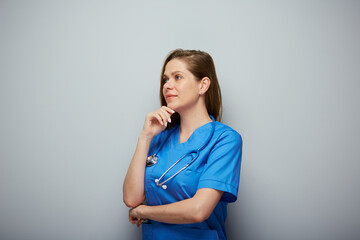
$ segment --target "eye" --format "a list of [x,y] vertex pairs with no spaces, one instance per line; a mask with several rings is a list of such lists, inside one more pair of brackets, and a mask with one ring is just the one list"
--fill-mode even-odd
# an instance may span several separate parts
[[176,75],[175,78],[176,80],[180,80],[182,77],[180,75]]
[[163,81],[164,84],[168,82],[168,79],[164,78]]

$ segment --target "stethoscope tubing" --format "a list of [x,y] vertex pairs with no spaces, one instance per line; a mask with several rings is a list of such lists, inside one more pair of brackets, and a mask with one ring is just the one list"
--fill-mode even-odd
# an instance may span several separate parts
[[[215,129],[215,122],[214,118],[210,115],[210,116],[212,120],[212,129],[211,133],[206,141],[201,147],[196,150],[192,150],[189,152],[185,154],[180,158],[163,173],[160,177],[161,178],[155,179],[155,181],[156,185],[162,187],[164,190],[168,187],[164,184],[173,178],[189,166],[199,157],[200,153],[200,151],[204,149],[208,144],[213,136]],[[168,172],[180,161],[188,155],[194,154],[195,153],[196,154],[194,158],[187,163],[187,164],[174,174],[172,176],[160,183],[160,181],[166,174]],[[154,155],[152,155],[152,159],[156,159],[156,160],[151,162],[152,164],[148,166],[151,166],[155,164],[156,164],[157,160],[157,155],[161,150],[175,129],[173,129],[169,134],[165,140],[158,149]]]

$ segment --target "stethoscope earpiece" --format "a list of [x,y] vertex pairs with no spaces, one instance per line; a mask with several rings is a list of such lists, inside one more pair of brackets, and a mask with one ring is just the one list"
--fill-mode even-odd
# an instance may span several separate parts
[[167,185],[163,185],[164,182],[159,184],[159,179],[155,179],[155,182],[157,186],[161,186],[165,191],[167,189]]

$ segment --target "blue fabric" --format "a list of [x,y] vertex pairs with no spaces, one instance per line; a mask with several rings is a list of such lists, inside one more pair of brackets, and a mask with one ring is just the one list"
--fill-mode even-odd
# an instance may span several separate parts
[[184,226],[180,224],[166,224],[157,222],[153,222],[150,224],[142,224],[142,232],[143,240],[170,240],[168,239],[175,240],[197,240],[201,239],[212,240],[216,240],[220,239],[216,230],[207,229],[203,229],[189,228]]
[[[227,126],[219,122],[215,122],[215,131],[213,136],[207,146],[201,151],[197,160],[183,171],[166,183],[167,189],[165,190],[155,184],[154,180],[159,177],[175,162],[185,154],[192,150],[195,150],[201,147],[211,133],[212,127],[212,123],[208,123],[196,129],[185,143],[179,143],[180,135],[180,129],[179,125],[175,126],[173,133],[169,136],[172,130],[167,130],[162,132],[153,139],[149,151],[149,155],[156,153],[159,148],[167,138],[166,143],[158,154],[158,163],[150,167],[146,167],[145,176],[145,192],[147,204],[151,206],[167,204],[193,197],[198,189],[203,188],[211,188],[224,191],[223,196],[208,219],[201,223],[189,224],[169,224],[152,221],[152,224],[143,224],[143,239],[165,239],[169,239],[169,230],[172,234],[170,238],[177,239],[220,239],[226,239],[225,226],[225,222],[227,215],[227,203],[236,201],[238,191],[240,172],[242,149],[242,139],[239,133]],[[162,182],[170,177],[183,167],[191,160],[191,156],[186,156],[173,167],[159,182]],[[191,238],[192,231],[195,237]],[[153,236],[149,238],[146,236]]]

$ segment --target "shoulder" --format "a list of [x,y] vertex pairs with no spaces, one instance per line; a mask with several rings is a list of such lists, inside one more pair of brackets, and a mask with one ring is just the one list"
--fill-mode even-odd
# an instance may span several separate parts
[[214,135],[211,141],[211,145],[209,153],[209,157],[208,161],[212,162],[219,161],[219,163],[227,165],[229,167],[234,165],[232,164],[240,164],[242,151],[242,145],[243,141],[241,135],[237,131],[230,127],[222,123],[216,122]]
[[219,142],[223,142],[223,141],[227,142],[231,142],[235,143],[242,144],[242,138],[240,134],[235,130],[227,125],[224,124],[219,122],[215,122],[215,129],[214,136],[218,143]]

